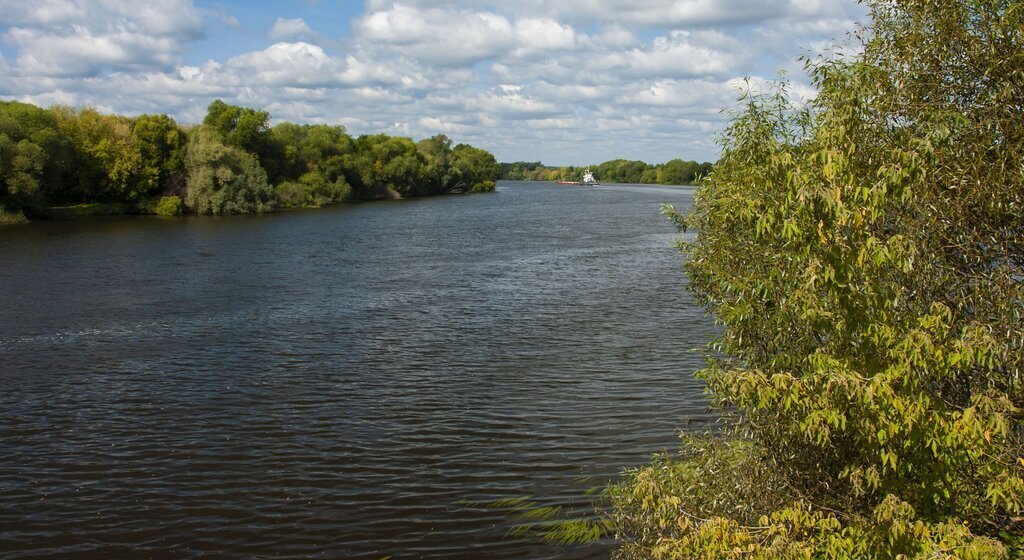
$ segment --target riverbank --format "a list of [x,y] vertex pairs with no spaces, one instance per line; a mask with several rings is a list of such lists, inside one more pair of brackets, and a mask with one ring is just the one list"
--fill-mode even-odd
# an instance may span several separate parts
[[442,133],[419,141],[379,133],[351,137],[342,126],[283,123],[271,126],[269,112],[230,105],[218,100],[210,104],[202,125],[182,127],[167,115],[124,116],[104,114],[90,108],[54,107],[47,109],[20,102],[0,101],[0,135],[5,161],[12,162],[0,179],[0,223],[21,223],[35,218],[133,214],[262,214],[282,208],[319,207],[346,201],[417,197],[493,190],[500,171],[492,153],[466,144],[455,144]]
[[[61,206],[54,206],[43,209],[30,219],[22,213],[11,213],[0,210],[0,225],[26,224],[38,221],[71,219],[110,216],[150,215],[170,217],[192,215],[179,197],[171,196],[144,200],[136,204],[114,203],[89,203]],[[363,202],[406,200],[400,195],[392,191],[390,196],[370,199],[340,201],[317,205],[310,204],[306,205],[278,206],[262,214],[276,213],[300,210],[310,210]],[[487,182],[474,190],[450,192],[432,196],[451,196],[493,192],[497,189],[495,182]]]

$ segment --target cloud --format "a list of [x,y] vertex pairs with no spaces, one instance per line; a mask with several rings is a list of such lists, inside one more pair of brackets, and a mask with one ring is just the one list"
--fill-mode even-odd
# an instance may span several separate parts
[[386,10],[372,13],[356,22],[355,26],[362,39],[372,45],[392,50],[402,50],[406,56],[436,64],[452,66],[470,64],[498,55],[514,47],[514,27],[508,19],[495,13],[459,10],[420,9],[402,5],[395,5]]
[[159,36],[172,36],[194,39],[202,35],[204,27],[200,12],[193,5],[191,0],[104,0],[96,2],[85,0],[35,0],[29,3],[22,0],[0,0],[0,24],[7,26],[43,27],[56,31],[75,27],[84,28],[96,33],[119,30],[127,28],[143,34]]
[[50,76],[82,76],[93,75],[102,68],[110,68],[118,70],[132,70],[153,67],[171,68],[179,47],[173,38],[136,33],[123,29],[97,35],[87,28],[76,26],[60,35],[34,29],[10,28],[5,36],[7,42],[16,46],[20,52],[16,62],[20,73]]
[[717,33],[704,32],[674,31],[668,35],[656,38],[650,47],[612,53],[598,61],[601,69],[632,77],[646,77],[650,78],[679,77],[722,76],[734,71],[740,58],[741,44]]
[[159,0],[144,2],[121,0],[106,0],[99,2],[87,2],[83,0],[41,0],[34,2],[0,0],[0,17],[8,28],[3,37],[4,42],[17,50],[16,71],[24,75],[81,77],[93,75],[106,69],[117,71],[143,70],[149,68],[171,69],[186,43],[200,38],[204,30],[202,18],[189,0]]
[[303,42],[290,43],[279,42],[261,51],[248,53],[229,59],[225,65],[226,72],[240,83],[276,86],[322,86],[338,82],[344,70],[337,62],[329,57],[320,47]]
[[515,39],[517,46],[513,53],[514,56],[526,56],[554,51],[572,50],[576,47],[577,39],[575,31],[571,26],[561,24],[554,20],[548,19],[527,18],[518,21],[515,26]]
[[[676,0],[639,3],[624,1],[612,2],[621,19],[632,23],[647,25],[676,26],[682,25],[717,26],[758,21],[774,18],[785,13],[787,1],[782,0]],[[612,19],[615,14],[602,11],[605,19]],[[599,2],[602,7],[609,8],[609,3]]]
[[808,99],[816,92],[800,78],[798,55],[822,51],[852,28],[863,9],[853,0],[589,0],[494,2],[490,0],[368,0],[346,27],[320,36],[307,25],[324,12],[305,3],[290,4],[287,13],[269,14],[272,27],[227,3],[213,9],[195,7],[191,0],[0,0],[0,33],[7,48],[0,53],[0,96],[46,105],[51,103],[88,104],[127,114],[167,112],[184,123],[200,122],[212,99],[270,110],[274,120],[343,124],[354,134],[384,132],[426,137],[439,133],[491,150],[501,160],[540,160],[550,164],[587,164],[619,157],[657,162],[675,158],[713,160],[718,156],[714,138],[728,120],[719,110],[733,106],[744,75],[760,88],[781,68],[789,69],[793,92]]
[[715,106],[721,107],[729,104],[735,96],[735,85],[733,81],[723,82],[708,80],[659,80],[643,88],[636,88],[623,96],[618,100],[624,104],[660,107],[668,107],[686,109],[702,112],[714,111]]
[[[647,0],[643,2],[632,0],[564,0],[556,2],[545,0],[520,0],[501,4],[504,11],[514,18],[536,17],[549,18],[572,24],[612,24],[661,28],[734,26],[797,17],[818,17],[841,14],[852,17],[863,13],[863,9],[854,2],[829,0]],[[367,0],[366,5],[370,12],[386,11],[398,5],[408,8],[452,9],[457,8],[483,10],[489,9],[495,4],[490,0],[403,0],[397,3],[393,0]]]
[[303,18],[296,18],[292,19],[278,18],[275,22],[271,30],[268,35],[271,39],[280,40],[302,40],[312,42],[319,42],[319,36],[308,26]]

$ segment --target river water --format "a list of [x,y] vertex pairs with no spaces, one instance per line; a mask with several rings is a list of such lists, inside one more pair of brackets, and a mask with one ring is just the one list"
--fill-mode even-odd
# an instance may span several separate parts
[[262,216],[168,219],[137,217],[86,219],[4,227],[0,237],[0,558],[496,558],[603,558],[609,547],[569,548],[509,538],[510,515],[475,502],[532,495],[538,505],[587,506],[585,491],[659,450],[674,447],[678,428],[710,421],[701,385],[691,377],[714,327],[686,293],[673,227],[658,212],[660,202],[689,206],[691,189],[613,185],[587,188],[502,181],[497,193],[354,205]]

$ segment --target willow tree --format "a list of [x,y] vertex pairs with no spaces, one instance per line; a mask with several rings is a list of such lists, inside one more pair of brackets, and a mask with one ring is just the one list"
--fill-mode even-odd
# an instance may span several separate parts
[[723,156],[688,215],[665,209],[680,227],[697,231],[695,241],[682,243],[691,289],[724,327],[703,376],[712,399],[735,421],[720,434],[686,438],[681,454],[657,458],[654,465],[633,471],[611,491],[623,558],[736,557],[890,558],[895,557],[1020,557],[1024,522],[1024,363],[1024,5],[1006,0],[869,1],[872,23],[857,57],[807,65],[820,93],[809,105],[790,104],[784,84],[766,93],[746,96],[744,109],[723,136]]
[[191,131],[184,164],[187,172],[187,190],[184,202],[193,211],[199,214],[237,214],[270,212],[274,209],[275,192],[267,183],[267,176],[255,156],[237,147],[225,144],[222,136],[212,127],[203,124]]

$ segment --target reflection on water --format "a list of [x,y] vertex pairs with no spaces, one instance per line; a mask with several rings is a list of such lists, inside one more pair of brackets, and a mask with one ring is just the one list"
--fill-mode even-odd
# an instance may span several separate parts
[[708,420],[700,385],[690,377],[713,327],[685,294],[672,226],[658,215],[659,202],[689,205],[689,190],[645,187],[564,188],[524,183],[502,183],[497,194],[369,204],[258,217],[165,219],[111,218],[12,226],[0,236],[0,558],[216,557],[431,558],[601,558],[607,548],[570,549],[506,538],[511,522],[501,513],[464,502],[531,495],[550,505],[587,504],[579,477],[605,478],[674,443],[674,430],[687,422]]

